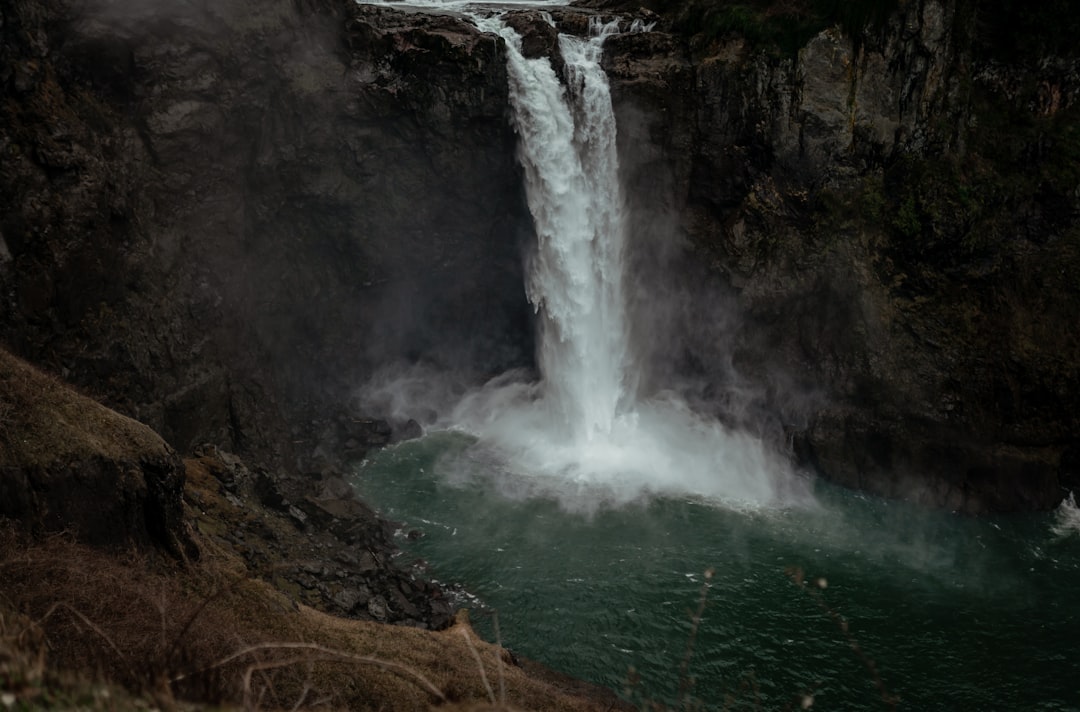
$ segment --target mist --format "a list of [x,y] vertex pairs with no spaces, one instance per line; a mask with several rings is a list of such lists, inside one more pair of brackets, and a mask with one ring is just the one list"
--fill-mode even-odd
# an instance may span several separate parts
[[502,34],[510,49],[511,96],[529,206],[537,239],[527,256],[524,289],[536,312],[537,372],[512,370],[470,389],[477,369],[440,370],[416,365],[385,369],[360,390],[360,399],[391,420],[416,419],[429,429],[459,429],[478,439],[467,451],[440,459],[439,470],[450,481],[465,481],[482,471],[495,491],[510,498],[553,497],[566,509],[591,513],[658,495],[697,495],[736,509],[810,504],[808,483],[796,474],[783,448],[780,418],[767,416],[770,386],[742,379],[733,361],[732,341],[740,325],[734,299],[708,287],[704,277],[689,269],[662,191],[628,200],[622,189],[613,110],[605,74],[598,65],[604,34],[619,31],[594,21],[591,40],[560,39],[569,85],[565,91],[546,59],[524,59],[516,33],[490,18],[478,21],[482,29]]

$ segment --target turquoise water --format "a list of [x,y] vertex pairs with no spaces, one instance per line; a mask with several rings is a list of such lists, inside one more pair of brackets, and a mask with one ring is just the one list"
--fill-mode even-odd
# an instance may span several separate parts
[[[782,511],[733,511],[704,500],[669,498],[644,499],[614,508],[604,505],[604,492],[580,491],[574,495],[587,504],[568,512],[552,492],[559,483],[536,484],[503,472],[465,434],[437,433],[376,453],[357,469],[356,488],[386,515],[425,536],[401,542],[406,556],[427,561],[428,575],[469,592],[477,627],[491,639],[491,611],[496,611],[504,646],[555,668],[616,689],[634,701],[701,702],[708,708],[779,709],[813,694],[815,709],[886,709],[872,667],[899,710],[1080,710],[1080,533],[1075,510],[1053,514],[978,519],[916,508],[815,484],[816,505]],[[703,592],[705,600],[686,674],[680,674]],[[793,566],[805,572],[805,585],[792,581]]]

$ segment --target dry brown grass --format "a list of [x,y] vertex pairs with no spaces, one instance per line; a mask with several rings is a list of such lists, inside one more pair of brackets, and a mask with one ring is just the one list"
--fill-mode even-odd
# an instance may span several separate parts
[[0,415],[8,414],[0,423],[0,466],[7,465],[23,467],[49,464],[57,461],[76,460],[94,456],[102,456],[120,460],[136,459],[144,453],[166,450],[164,442],[149,428],[106,407],[91,399],[79,394],[60,380],[33,367],[0,348]]
[[[76,543],[63,534],[33,543],[9,528],[0,539],[0,595],[9,607],[31,618],[46,637],[51,666],[111,680],[132,689],[168,695],[167,671],[205,657],[224,653],[232,643],[228,631],[233,627],[224,610],[207,605],[189,627],[187,623],[216,584],[210,580],[194,588],[190,571],[178,577],[153,570],[158,564],[135,552],[117,557]],[[203,679],[198,694],[208,699],[223,698],[231,692],[217,680]]]
[[[241,563],[227,552],[204,545],[203,560],[186,568],[135,553],[119,557],[80,545],[61,535],[33,543],[8,528],[0,534],[0,606],[30,619],[48,647],[49,667],[75,671],[84,676],[112,681],[139,692],[165,708],[180,700],[241,705],[249,709],[330,708],[408,710],[448,704],[450,708],[478,708],[565,710],[604,709],[600,704],[566,694],[510,665],[508,653],[476,638],[464,618],[447,631],[435,632],[336,618],[296,604],[265,583],[248,577]],[[485,680],[504,680],[505,698],[496,694]]]
[[0,706],[6,710],[68,709],[91,710],[125,710],[148,709],[154,705],[152,701],[134,698],[123,689],[93,681],[85,677],[59,670],[47,664],[47,643],[41,625],[28,617],[12,612],[0,600]]

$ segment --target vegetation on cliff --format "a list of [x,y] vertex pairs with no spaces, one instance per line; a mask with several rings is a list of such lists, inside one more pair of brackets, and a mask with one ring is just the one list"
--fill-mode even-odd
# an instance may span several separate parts
[[181,518],[182,467],[176,453],[149,428],[80,395],[0,348],[0,516],[21,520],[26,527],[43,533],[71,529],[83,540],[115,547],[153,542],[179,555],[194,552]]

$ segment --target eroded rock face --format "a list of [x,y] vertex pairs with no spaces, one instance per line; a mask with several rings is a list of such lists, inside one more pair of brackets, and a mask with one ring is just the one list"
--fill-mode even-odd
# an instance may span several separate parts
[[263,472],[252,472],[241,459],[207,444],[195,450],[198,457],[185,461],[190,485],[185,494],[194,526],[204,536],[237,552],[251,569],[298,601],[336,615],[439,630],[449,625],[453,609],[450,596],[438,585],[423,579],[417,567],[399,559],[394,534],[397,526],[383,519],[355,497],[351,485],[338,473],[327,473],[305,490],[270,481]]
[[[326,442],[354,443],[354,452],[389,436],[373,426],[371,443],[338,427],[368,413],[343,413],[351,390],[378,366],[401,357],[491,373],[529,361],[531,349],[519,254],[530,230],[508,116],[502,42],[457,20],[336,2],[113,3],[22,0],[1,7],[0,339],[155,428],[182,451],[204,440],[280,463]],[[653,367],[642,387],[660,387],[671,372],[698,383],[691,395],[737,424],[773,437],[839,483],[967,510],[1048,508],[1076,481],[1080,347],[1077,342],[1077,149],[1066,128],[1076,118],[1077,63],[1060,57],[1023,66],[977,59],[959,38],[953,2],[907,2],[879,31],[855,41],[835,28],[816,34],[794,58],[763,50],[730,33],[702,44],[659,31],[611,38],[606,57],[619,117],[623,175],[633,199],[636,340]],[[559,57],[547,19],[525,12],[515,19],[533,54]],[[559,29],[584,32],[588,12],[554,12]]]
[[1069,404],[1080,398],[1080,348],[1071,325],[1080,309],[1080,290],[1065,277],[1080,268],[1076,239],[1080,203],[1065,116],[1076,117],[1076,85],[1063,57],[1009,70],[958,48],[953,4],[927,0],[903,5],[879,32],[854,41],[833,27],[818,34],[792,58],[754,47],[732,34],[695,47],[663,35],[626,35],[610,40],[607,60],[619,117],[623,165],[635,202],[638,281],[677,298],[669,318],[652,321],[673,333],[658,341],[682,341],[682,350],[656,349],[654,368],[678,368],[708,383],[704,401],[787,445],[827,477],[848,486],[966,511],[1051,508],[1078,479],[1075,461],[1079,420]]
[[503,47],[453,17],[427,18],[352,3],[230,2],[197,7],[170,3],[67,3],[28,0],[4,10],[4,65],[22,68],[4,79],[4,117],[0,126],[3,258],[0,262],[0,336],[20,352],[102,395],[108,403],[151,425],[182,451],[204,441],[278,460],[295,455],[286,422],[330,404],[340,407],[375,366],[403,357],[494,372],[530,359],[529,313],[522,289],[520,244],[530,230],[508,125]]

